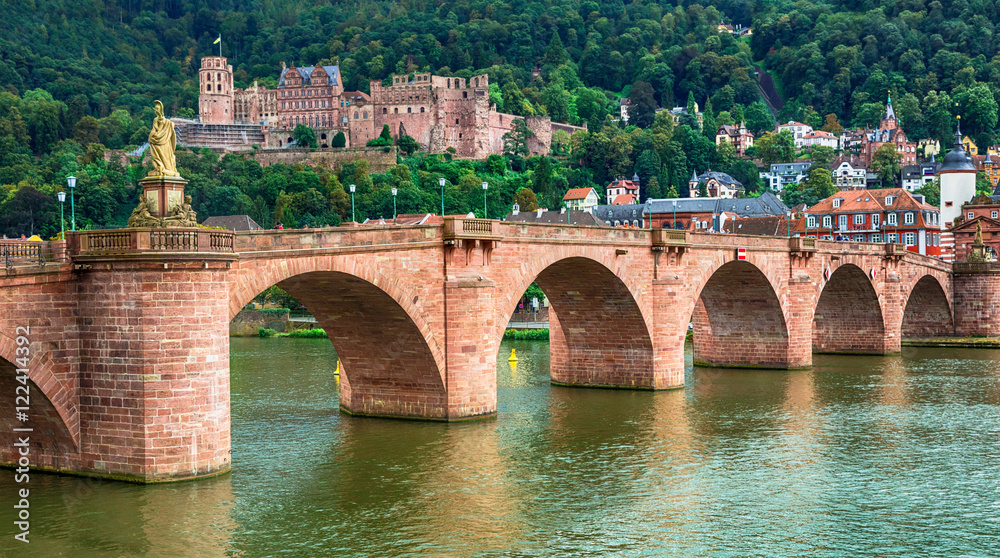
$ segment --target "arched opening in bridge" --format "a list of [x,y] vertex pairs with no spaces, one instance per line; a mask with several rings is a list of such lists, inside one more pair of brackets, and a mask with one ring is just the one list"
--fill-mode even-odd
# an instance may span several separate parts
[[860,268],[852,264],[838,266],[823,288],[813,316],[813,352],[822,353],[883,354],[885,350],[885,327],[880,302],[868,274]]
[[694,363],[701,366],[732,367],[786,368],[789,364],[788,350],[789,340],[785,318],[779,301],[769,280],[758,268],[746,261],[733,261],[725,264],[715,271],[703,288],[699,297],[696,301],[692,317]]
[[[548,302],[547,316],[549,335],[550,376],[552,383],[559,385],[602,387],[623,387],[651,389],[655,387],[652,342],[644,317],[630,290],[614,272],[598,261],[582,257],[569,257],[548,265],[534,278],[534,282],[542,291]],[[515,307],[505,316],[507,325],[517,326],[525,313],[520,304],[531,305],[532,300],[518,298],[512,302]],[[540,300],[540,310],[545,310],[544,301]]]
[[[409,417],[429,419],[447,419],[447,400],[440,368],[434,353],[428,345],[427,337],[401,303],[373,283],[350,274],[336,271],[312,271],[292,276],[274,285],[288,294],[288,304],[307,310],[306,316],[316,321],[307,326],[323,330],[335,348],[340,362],[339,391],[341,409],[351,414],[373,416]],[[416,306],[426,302],[413,300],[404,302]],[[331,374],[338,363],[330,361]],[[303,319],[290,317],[288,323]],[[253,314],[248,309],[240,314]]]
[[[18,449],[15,445],[20,435],[30,437],[30,459],[32,467],[43,467],[57,470],[70,467],[66,457],[76,453],[76,445],[64,419],[65,411],[62,416],[49,396],[30,378],[21,380],[25,375],[17,373],[17,365],[0,357],[0,403],[7,411],[0,416],[0,463],[6,465],[16,464],[19,458]],[[24,412],[29,421],[23,422],[19,421],[16,412],[16,407],[28,407]],[[30,433],[17,433],[14,428],[33,428]],[[38,362],[32,362],[31,369],[39,367]],[[28,399],[16,399],[24,396]]]
[[937,279],[929,275],[925,275],[915,284],[908,297],[903,316],[901,334],[903,338],[927,338],[948,336],[953,335],[954,329],[951,309],[945,293]]

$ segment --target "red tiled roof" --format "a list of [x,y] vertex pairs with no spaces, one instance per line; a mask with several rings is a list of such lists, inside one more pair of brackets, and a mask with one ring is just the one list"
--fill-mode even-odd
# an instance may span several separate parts
[[622,194],[615,197],[613,201],[612,205],[627,205],[635,203],[637,197],[633,194]]
[[638,190],[639,186],[635,184],[632,180],[615,180],[608,185],[607,188],[616,188],[620,187],[624,188],[628,190]]
[[829,133],[821,130],[816,131],[808,132],[804,134],[803,138],[823,137],[827,138],[836,139],[836,136]]
[[573,188],[568,190],[563,199],[564,200],[568,200],[585,199],[594,188],[589,187],[584,188]]
[[778,125],[778,128],[784,127],[795,126],[806,126],[806,124],[799,122],[795,121],[792,121]]

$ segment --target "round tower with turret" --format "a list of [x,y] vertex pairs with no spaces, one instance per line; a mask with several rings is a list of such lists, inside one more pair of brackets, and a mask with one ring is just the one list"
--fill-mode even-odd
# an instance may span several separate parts
[[228,65],[226,57],[216,56],[209,56],[201,58],[201,67],[199,73],[200,92],[199,97],[199,112],[200,122],[204,124],[230,124],[234,123],[233,114],[233,73],[232,66]]

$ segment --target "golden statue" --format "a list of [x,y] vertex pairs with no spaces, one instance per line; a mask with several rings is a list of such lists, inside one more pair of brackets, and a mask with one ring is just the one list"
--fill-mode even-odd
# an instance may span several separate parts
[[176,137],[173,123],[164,117],[162,101],[156,100],[154,106],[156,116],[148,139],[150,152],[153,160],[154,170],[149,172],[148,176],[161,176],[175,177],[180,176],[176,169],[175,151],[176,143]]

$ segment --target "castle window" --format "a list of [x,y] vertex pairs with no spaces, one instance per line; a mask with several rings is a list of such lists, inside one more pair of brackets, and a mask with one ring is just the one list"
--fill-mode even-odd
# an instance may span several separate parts
[[366,111],[362,113],[362,117],[363,119],[367,119],[368,115]]
[[464,92],[463,90],[463,98],[467,98],[467,92]]
[[208,84],[206,86],[206,91],[210,92],[211,90],[211,86],[212,85]]
[[354,119],[357,120],[358,118],[358,114],[356,111],[354,114]]
[[217,90],[220,91],[222,90],[222,87],[220,83],[217,87]]
[[425,108],[424,107],[420,107],[420,112],[423,113],[425,112]]
[[396,108],[394,108],[394,113],[397,114],[398,114],[399,110],[398,112],[398,107]]
[[407,113],[411,113],[412,111],[412,110],[409,106],[407,109]]
[[387,108],[383,108],[383,114],[387,114]]
[[463,134],[461,133],[459,133],[459,139],[462,139]]
[[460,119],[456,118],[455,123],[457,125],[459,124],[459,120]]

